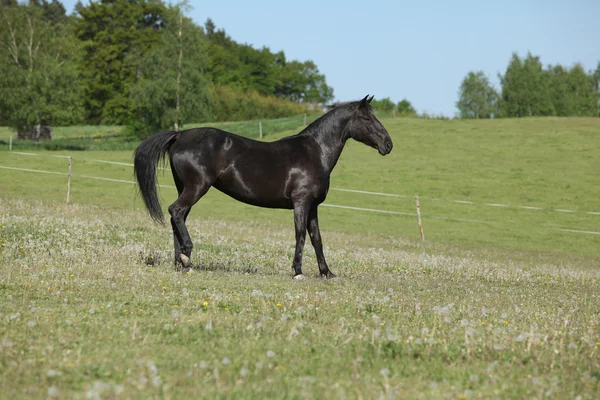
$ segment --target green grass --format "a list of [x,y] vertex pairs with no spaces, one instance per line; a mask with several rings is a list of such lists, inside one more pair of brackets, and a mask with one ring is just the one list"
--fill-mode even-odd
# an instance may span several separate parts
[[324,228],[325,250],[330,266],[341,277],[333,282],[317,278],[315,254],[308,245],[303,268],[309,279],[302,282],[291,280],[292,230],[244,221],[249,217],[239,217],[239,222],[197,215],[188,225],[196,244],[194,259],[203,267],[188,274],[176,273],[171,266],[172,251],[169,228],[151,224],[144,213],[116,208],[11,199],[0,198],[0,372],[1,398],[303,398],[504,399],[541,398],[596,398],[600,390],[600,345],[598,304],[600,289],[600,272],[560,258],[560,263],[520,264],[501,258],[490,262],[475,254],[452,256],[396,238],[334,233]]
[[[494,251],[516,256],[522,253],[549,259],[559,255],[596,260],[600,257],[600,235],[571,232],[559,229],[600,232],[600,216],[586,213],[600,211],[600,187],[596,171],[600,171],[600,120],[562,118],[481,121],[401,119],[383,119],[394,141],[394,150],[386,158],[357,142],[350,141],[332,175],[331,191],[326,202],[330,204],[392,211],[415,214],[414,194],[420,196],[426,242],[463,250]],[[68,153],[64,152],[41,152],[45,156],[31,157],[0,153],[0,165],[66,172],[66,161],[46,155],[74,154],[72,201],[83,204],[93,204],[132,210],[141,208],[141,202],[131,185],[82,178],[82,175],[128,180],[132,179],[132,167],[99,163],[93,160],[108,160],[131,163],[132,151]],[[419,235],[415,216],[395,215],[321,207],[320,216],[324,227],[333,231],[417,240]],[[261,209],[236,202],[213,189],[192,210],[192,218],[212,216],[232,220],[240,219],[291,227],[292,220],[290,211]],[[3,197],[38,197],[61,203],[65,197],[66,177],[12,171],[4,173],[0,188]],[[409,196],[405,198],[376,196],[338,191],[337,188],[389,193]],[[175,198],[175,189],[161,188],[164,210]],[[272,140],[298,131],[290,130],[267,136],[265,140]],[[161,177],[162,184],[173,185],[170,172]],[[485,203],[502,203],[509,207],[493,207]],[[539,207],[543,210],[522,209],[516,206]],[[578,211],[574,213],[558,212],[554,208]],[[451,200],[470,201],[476,204],[455,203]]]
[[[187,275],[175,272],[171,260],[173,250],[170,227],[152,224],[133,185],[91,178],[132,180],[132,167],[96,161],[131,162],[132,151],[36,151],[37,157],[0,152],[0,166],[67,173],[67,160],[52,156],[73,155],[71,204],[65,206],[66,176],[0,169],[0,374],[1,398],[368,398],[447,399],[597,398],[600,388],[600,314],[600,236],[554,230],[558,228],[600,232],[600,216],[584,213],[599,210],[600,120],[591,119],[537,119],[478,121],[399,119],[383,119],[394,141],[394,150],[386,158],[359,143],[349,142],[333,174],[331,187],[400,194],[408,198],[377,196],[331,190],[326,203],[331,204],[414,213],[414,194],[420,194],[426,242],[420,242],[416,217],[320,207],[320,218],[326,258],[339,280],[319,280],[314,252],[307,243],[304,259],[305,282],[290,280],[294,243],[292,212],[246,206],[212,190],[193,208],[187,224],[195,246],[191,261],[201,267]],[[176,197],[174,189],[161,187],[164,210]],[[298,132],[283,125],[265,141]],[[168,171],[160,174],[160,184],[174,185]],[[515,206],[537,206],[543,210],[527,210]],[[485,203],[504,203],[509,207],[493,207]],[[573,213],[551,211],[558,208],[578,211]],[[468,200],[476,204],[455,203],[450,200]]]

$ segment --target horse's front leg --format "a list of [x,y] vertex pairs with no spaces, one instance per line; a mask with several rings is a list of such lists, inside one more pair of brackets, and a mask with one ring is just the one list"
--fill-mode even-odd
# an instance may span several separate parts
[[294,214],[295,232],[296,242],[295,253],[292,267],[294,271],[294,279],[302,280],[305,279],[302,273],[302,262],[303,250],[305,242],[308,215],[310,207],[309,203],[302,202],[294,205]]
[[336,275],[331,272],[327,264],[324,256],[321,236],[318,221],[317,205],[316,204],[311,207],[308,218],[308,231],[313,247],[314,247],[320,273],[320,274],[328,279],[336,278]]

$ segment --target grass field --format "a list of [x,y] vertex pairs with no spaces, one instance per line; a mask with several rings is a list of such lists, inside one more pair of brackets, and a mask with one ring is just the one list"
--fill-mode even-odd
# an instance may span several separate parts
[[[0,149],[0,167],[67,172],[67,161],[54,155],[73,155],[72,204],[65,206],[66,176],[0,168],[0,382],[3,398],[397,398],[448,399],[597,398],[600,391],[600,234],[600,204],[600,121],[595,119],[532,119],[483,121],[398,119],[383,120],[394,141],[394,151],[384,158],[361,144],[349,142],[334,172],[327,204],[399,212],[408,215],[325,207],[319,208],[326,258],[339,280],[327,281],[317,278],[316,260],[310,244],[306,248],[304,270],[309,279],[303,283],[290,280],[294,242],[292,211],[260,209],[238,203],[212,189],[193,209],[188,224],[195,245],[192,261],[203,267],[183,276],[171,267],[172,242],[170,228],[151,223],[132,184],[102,179],[132,180],[131,166],[104,162],[131,163],[131,151],[37,152],[35,156],[12,154]],[[420,242],[413,195],[420,194],[426,242]],[[176,198],[174,189],[161,187],[164,210]],[[332,189],[349,189],[403,195],[407,197],[378,196]],[[268,141],[293,132],[284,130],[266,137]],[[160,184],[174,185],[166,170]]]
[[[600,121],[593,119],[538,119],[479,121],[448,121],[405,119],[385,119],[385,123],[395,143],[393,152],[385,157],[359,143],[350,141],[332,175],[332,187],[327,200],[328,204],[405,213],[410,215],[389,214],[321,207],[324,228],[335,231],[418,239],[414,195],[419,193],[426,241],[473,249],[501,249],[515,255],[520,252],[531,252],[536,257],[562,255],[598,259],[600,255],[600,235],[570,231],[600,232],[600,224],[600,210],[600,140]],[[23,156],[1,151],[0,166],[47,170],[67,173],[66,160],[46,155],[72,154],[74,158],[72,196],[74,203],[95,204],[132,210],[142,207],[132,185],[86,178],[82,176],[132,180],[131,166],[102,163],[94,160],[102,160],[132,163],[132,151],[90,152],[42,152],[43,156]],[[236,202],[212,189],[192,211],[192,216],[211,216],[233,220],[244,219],[291,227],[292,220],[290,211],[263,210]],[[51,201],[65,201],[66,177],[4,170],[0,188],[3,196],[39,197]],[[164,210],[175,198],[175,189],[161,188]],[[335,190],[345,189],[398,194],[406,197],[378,196]],[[161,183],[173,186],[168,170],[161,179]],[[286,131],[266,138],[272,140],[292,132]],[[491,206],[486,204],[502,204],[507,206]]]
[[[293,249],[290,231],[244,222],[234,222],[202,217],[192,219],[189,225],[203,269],[189,274],[176,273],[170,266],[171,248],[168,229],[149,224],[143,213],[90,206],[49,205],[41,202],[1,199],[0,302],[0,382],[3,398],[324,398],[518,399],[527,398],[598,398],[600,374],[599,337],[600,272],[573,264],[528,266],[504,260],[490,263],[472,254],[456,257],[416,250],[403,241],[326,232],[326,254],[339,279],[332,282],[317,278],[316,260],[310,246],[305,253],[306,282],[290,280]],[[145,265],[152,256],[160,265]]]

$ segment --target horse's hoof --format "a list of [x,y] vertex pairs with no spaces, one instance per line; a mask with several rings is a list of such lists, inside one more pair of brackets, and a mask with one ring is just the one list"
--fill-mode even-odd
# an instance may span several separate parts
[[295,275],[293,278],[293,279],[298,280],[304,280],[306,279],[304,275],[302,274],[297,274],[299,275]]
[[192,270],[191,267],[187,266],[189,267],[186,267],[182,268],[182,273],[186,273],[187,274],[191,273]]
[[184,269],[188,268],[189,266],[190,261],[189,257],[188,257],[184,254],[180,254],[180,259],[183,265]]
[[338,278],[337,275],[334,274],[330,272],[328,272],[326,276],[327,279],[336,279]]

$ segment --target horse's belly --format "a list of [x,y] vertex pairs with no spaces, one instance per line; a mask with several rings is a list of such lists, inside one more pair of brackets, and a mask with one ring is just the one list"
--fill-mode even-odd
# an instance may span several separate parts
[[215,182],[214,187],[225,194],[239,201],[256,206],[270,208],[277,208],[292,209],[293,205],[291,199],[285,197],[284,189],[279,187],[271,182],[265,181],[259,183],[253,182],[241,182],[237,180],[228,180],[221,177]]

